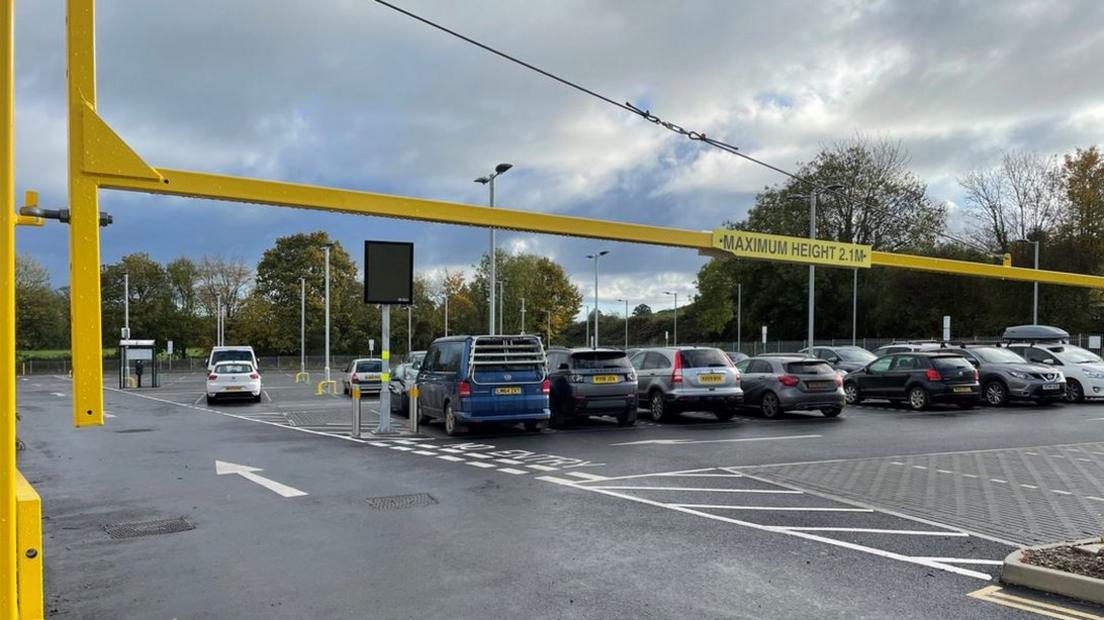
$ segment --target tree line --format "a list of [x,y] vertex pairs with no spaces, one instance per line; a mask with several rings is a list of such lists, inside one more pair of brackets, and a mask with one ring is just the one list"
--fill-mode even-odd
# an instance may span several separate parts
[[[953,206],[930,198],[926,184],[910,170],[910,155],[899,142],[858,136],[825,146],[813,160],[800,166],[798,176],[820,187],[838,186],[818,197],[817,226],[819,239],[870,245],[875,250],[996,263],[1008,252],[1017,266],[1033,266],[1035,241],[1039,241],[1041,269],[1100,274],[1104,257],[1104,157],[1095,145],[1060,157],[1009,151],[996,167],[968,171],[959,178],[966,204]],[[363,289],[353,257],[323,231],[280,237],[255,266],[224,257],[178,258],[163,265],[143,253],[130,254],[102,269],[104,346],[115,347],[123,321],[123,274],[129,274],[131,335],[174,344],[178,356],[188,348],[207,350],[214,342],[217,306],[226,313],[226,342],[250,344],[263,355],[299,354],[301,277],[306,285],[306,337],[308,353],[321,354],[324,337],[324,247],[331,243],[331,351],[336,354],[366,353],[368,339],[380,335],[380,308],[362,304]],[[1008,325],[1031,322],[1032,284],[884,268],[858,270],[858,337],[938,337],[943,315],[951,315],[957,336],[992,336]],[[799,340],[805,337],[807,269],[802,265],[714,257],[697,272],[697,294],[678,310],[679,343],[750,340],[767,324],[772,339]],[[591,327],[576,318],[583,298],[562,267],[547,257],[497,252],[497,277],[505,288],[500,315],[504,332],[540,333],[556,345],[582,346]],[[415,277],[413,306],[392,311],[392,350],[399,354],[407,350],[408,311],[412,349],[422,349],[444,333],[447,298],[449,334],[488,332],[489,258],[486,254],[469,272],[443,272]],[[69,347],[68,290],[51,288],[47,271],[26,255],[17,258],[17,346],[21,351]],[[746,219],[724,223],[729,228],[796,236],[807,236],[810,183],[791,179],[759,191]],[[1039,322],[1057,325],[1075,333],[1099,331],[1104,313],[1104,294],[1084,289],[1041,284]],[[817,272],[817,339],[846,339],[851,336],[853,271],[821,267]],[[639,305],[631,311],[628,339],[631,345],[660,344],[674,336],[674,311]],[[588,321],[598,317],[603,344],[619,345],[625,340],[624,316],[591,310]],[[737,323],[737,287],[742,288],[741,325]]]

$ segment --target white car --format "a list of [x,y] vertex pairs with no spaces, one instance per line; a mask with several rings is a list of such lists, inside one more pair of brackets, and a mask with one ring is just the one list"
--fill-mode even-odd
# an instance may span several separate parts
[[260,375],[249,361],[229,361],[216,363],[208,375],[206,383],[206,398],[208,405],[220,398],[251,398],[255,402],[260,402],[262,398],[262,384]]
[[1057,343],[1053,344],[1021,344],[1017,343],[1008,345],[1009,349],[1019,354],[1029,362],[1040,363],[1058,368],[1064,374],[1066,381],[1066,401],[1071,402],[1081,402],[1088,398],[1104,398],[1104,359],[1090,351],[1075,345]]
[[245,361],[250,363],[255,370],[259,372],[259,367],[257,359],[252,347],[245,345],[240,345],[236,346],[218,346],[212,347],[207,364],[207,369],[210,373],[219,362],[230,361]]
[[353,385],[358,386],[362,395],[368,393],[380,393],[382,386],[381,380],[383,363],[381,358],[362,358],[351,361],[344,371],[342,379],[344,394],[351,395]]

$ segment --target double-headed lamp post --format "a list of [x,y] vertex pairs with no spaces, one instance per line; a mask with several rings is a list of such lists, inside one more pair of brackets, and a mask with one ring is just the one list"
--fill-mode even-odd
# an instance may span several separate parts
[[[496,260],[496,230],[492,227],[489,232],[490,271],[489,276],[490,287],[489,308],[489,335],[495,335],[495,304]],[[474,182],[489,186],[489,207],[494,208],[495,199],[494,186],[494,181],[496,177],[504,173],[514,166],[509,163],[500,163],[495,167],[494,172],[488,175],[475,179]]]
[[599,289],[598,285],[599,279],[599,259],[604,256],[610,253],[606,249],[592,254],[587,255],[586,258],[593,259],[594,263],[595,286],[594,289],[594,306],[595,310],[594,319],[594,334],[593,347],[596,348],[599,346]]
[[678,292],[664,291],[665,295],[673,296],[674,300],[674,312],[673,335],[673,345],[678,346],[677,330],[678,308]]
[[[815,265],[808,265],[808,314],[807,337],[807,346],[811,349],[814,345],[815,305]],[[790,198],[794,200],[809,200],[810,210],[809,239],[816,239],[816,212],[818,192],[822,189],[826,191],[836,191],[842,189],[843,185],[832,184],[821,188],[815,188],[807,195],[795,195]]]
[[625,303],[624,330],[624,347],[627,351],[629,344],[629,299],[617,299],[616,301]]

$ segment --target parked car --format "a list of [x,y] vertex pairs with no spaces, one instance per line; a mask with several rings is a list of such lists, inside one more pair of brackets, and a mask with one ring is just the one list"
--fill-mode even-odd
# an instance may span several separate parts
[[836,417],[841,413],[845,402],[841,376],[824,360],[812,359],[804,355],[787,356],[756,356],[735,365],[741,374],[741,382],[744,393],[744,406],[756,406],[765,417],[772,418],[785,411],[798,410],[817,410],[827,417]]
[[937,341],[916,341],[894,342],[875,349],[872,353],[876,358],[895,353],[936,350],[942,348],[942,343]]
[[847,345],[845,346],[816,346],[811,349],[807,348],[801,349],[802,353],[810,354],[815,357],[826,361],[835,369],[845,373],[862,368],[878,357],[860,346]]
[[709,410],[720,420],[730,420],[735,414],[736,408],[743,399],[739,373],[727,355],[719,349],[702,347],[664,347],[644,349],[636,353],[629,361],[637,372],[637,393],[639,402],[646,405],[653,421],[666,421],[682,411]]
[[733,363],[735,364],[747,359],[749,359],[750,356],[742,352],[737,352],[734,351],[730,352],[726,352],[726,354]]
[[435,418],[444,419],[446,434],[453,436],[463,433],[472,425],[524,423],[526,430],[537,431],[545,426],[550,416],[549,405],[550,383],[547,376],[545,354],[539,337],[530,335],[499,336],[467,335],[441,338],[434,341],[428,350],[417,377],[419,422],[426,423]]
[[351,395],[353,386],[359,387],[362,396],[368,394],[378,394],[382,388],[382,377],[383,363],[381,358],[362,358],[352,360],[344,369],[342,378],[343,394]]
[[262,384],[260,375],[250,361],[222,361],[216,363],[207,376],[206,385],[206,400],[209,405],[222,398],[250,398],[255,402],[260,402],[262,398]]
[[238,345],[236,346],[213,346],[210,352],[207,364],[207,369],[209,373],[213,370],[217,363],[227,361],[246,361],[251,364],[255,372],[259,372],[259,365],[252,346]]
[[552,348],[547,351],[547,362],[551,387],[550,396],[551,422],[552,427],[560,427],[574,420],[595,415],[608,415],[616,418],[620,426],[632,426],[637,420],[637,380],[636,373],[624,352],[618,349],[564,348]]
[[406,386],[413,385],[426,354],[426,351],[413,351],[404,356],[403,362],[391,373],[392,379],[398,379]]
[[1104,361],[1097,354],[1077,346],[1063,343],[1058,344],[1042,343],[1037,344],[1011,343],[1008,348],[1022,356],[1029,362],[1042,364],[1058,370],[1064,376],[1066,385],[1065,395],[1067,402],[1081,402],[1087,399],[1104,397]]
[[883,399],[898,402],[905,401],[914,410],[927,409],[932,403],[949,402],[966,409],[976,406],[980,398],[979,373],[962,355],[940,351],[916,351],[908,353],[900,353],[879,357],[864,368],[847,374],[844,378],[844,392],[848,404],[859,404],[867,398]]
[[996,346],[969,346],[961,348],[949,348],[944,351],[962,355],[979,370],[982,398],[990,406],[1004,406],[1011,400],[1031,400],[1043,404],[1064,399],[1066,392],[1066,382],[1062,372],[1053,367],[1027,362],[1022,356],[1007,348]]

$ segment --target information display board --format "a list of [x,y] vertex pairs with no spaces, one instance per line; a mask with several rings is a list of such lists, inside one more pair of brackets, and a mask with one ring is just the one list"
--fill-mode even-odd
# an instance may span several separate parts
[[365,241],[364,280],[364,302],[374,304],[397,305],[408,305],[412,303],[413,295],[413,262],[414,252],[413,243],[407,242],[373,241]]

